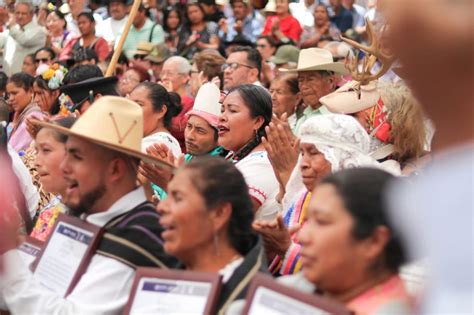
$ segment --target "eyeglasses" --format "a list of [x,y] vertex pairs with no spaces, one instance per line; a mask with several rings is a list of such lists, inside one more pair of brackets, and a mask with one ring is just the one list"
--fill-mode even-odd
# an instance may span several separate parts
[[229,63],[231,64],[226,63],[221,66],[221,70],[224,71],[227,69],[236,70],[240,67],[243,66],[241,67],[251,68],[249,69],[255,68],[255,67],[247,65],[234,62],[235,63]]
[[50,61],[50,59],[48,58],[39,58],[35,59],[36,64],[37,63],[41,63],[41,62],[45,63]]

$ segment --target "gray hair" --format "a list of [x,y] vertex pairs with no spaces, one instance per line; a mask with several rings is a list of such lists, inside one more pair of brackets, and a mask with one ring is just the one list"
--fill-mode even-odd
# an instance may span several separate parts
[[19,5],[21,4],[26,5],[27,5],[30,13],[34,13],[35,9],[35,7],[31,1],[27,0],[18,0],[15,4],[15,8]]
[[172,56],[165,61],[165,63],[175,63],[177,66],[177,72],[181,74],[189,74],[192,68],[189,62],[186,58],[179,56]]

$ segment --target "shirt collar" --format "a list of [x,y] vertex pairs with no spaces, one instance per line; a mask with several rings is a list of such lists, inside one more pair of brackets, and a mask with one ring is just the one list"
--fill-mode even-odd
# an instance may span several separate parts
[[33,28],[36,24],[34,20],[32,20],[32,21],[21,27],[19,28],[22,28],[24,30],[28,29]]
[[86,221],[101,227],[103,226],[112,219],[135,208],[138,205],[146,201],[145,193],[143,187],[138,187],[138,188],[130,192],[123,196],[119,199],[106,211],[93,214],[86,217]]

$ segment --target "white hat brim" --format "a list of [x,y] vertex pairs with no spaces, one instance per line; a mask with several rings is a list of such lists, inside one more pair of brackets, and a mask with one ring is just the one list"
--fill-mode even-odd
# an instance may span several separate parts
[[323,64],[315,66],[303,68],[289,69],[279,69],[279,71],[289,73],[293,73],[311,71],[331,71],[337,73],[335,74],[345,75],[350,73],[344,64],[339,62],[332,62],[334,63]]

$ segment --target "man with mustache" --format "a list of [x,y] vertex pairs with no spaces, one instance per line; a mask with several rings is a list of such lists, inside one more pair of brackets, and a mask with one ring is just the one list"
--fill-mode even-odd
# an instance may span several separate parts
[[143,130],[143,116],[141,106],[124,98],[109,96],[104,96],[95,102],[77,121],[70,129],[43,122],[37,122],[45,128],[51,128],[69,136],[66,145],[66,156],[61,165],[68,185],[65,198],[65,202],[72,214],[79,217],[88,223],[102,227],[105,232],[86,270],[70,294],[65,298],[49,290],[42,286],[19,256],[17,250],[10,250],[3,255],[6,271],[0,277],[0,308],[6,308],[13,314],[115,314],[122,313],[128,298],[137,267],[143,266],[166,268],[175,266],[176,260],[165,253],[162,246],[161,233],[163,229],[159,224],[159,217],[153,205],[146,200],[143,187],[137,185],[137,170],[139,159],[156,164],[160,161],[140,152]]
[[220,96],[219,88],[213,83],[205,83],[199,90],[192,110],[186,114],[188,119],[185,130],[185,138],[186,152],[185,161],[188,162],[195,156],[210,154],[211,156],[222,155],[225,150],[217,144],[218,137],[217,132],[218,117],[220,113],[221,105],[219,102]]

